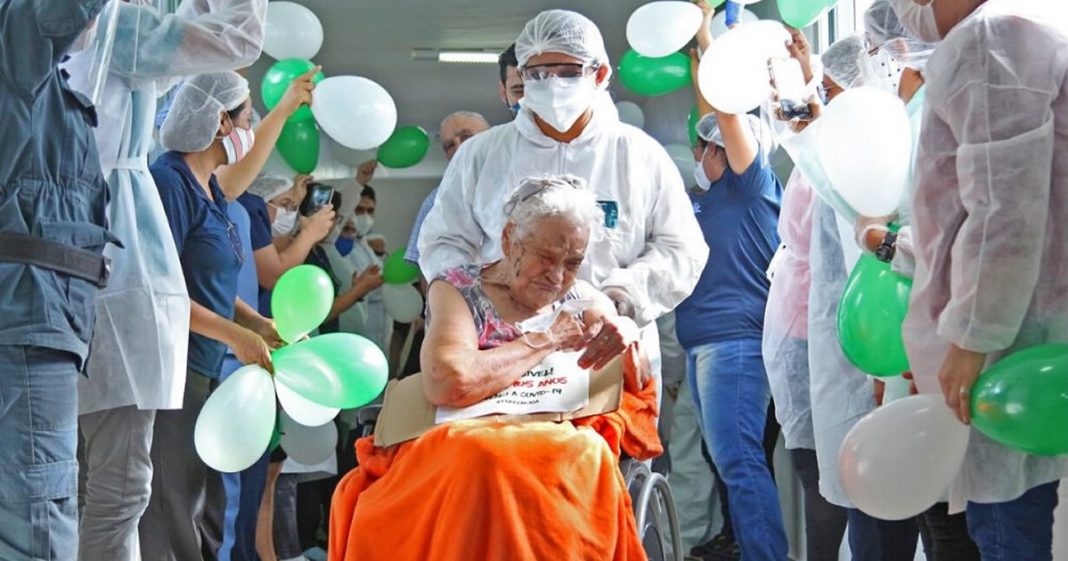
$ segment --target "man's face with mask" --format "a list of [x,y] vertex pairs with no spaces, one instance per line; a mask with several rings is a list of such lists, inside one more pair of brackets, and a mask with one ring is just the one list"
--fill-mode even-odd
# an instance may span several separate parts
[[505,80],[499,86],[499,94],[502,101],[514,113],[518,112],[519,102],[524,97],[524,84],[517,67],[513,66],[508,66],[505,71]]
[[351,221],[355,229],[356,235],[361,239],[370,232],[374,224],[374,216],[376,205],[375,200],[369,197],[361,197],[359,202],[355,210],[355,214]]
[[548,52],[531,57],[521,69],[521,74],[524,84],[524,102],[540,119],[559,132],[567,132],[591,106],[597,90],[607,78],[609,70],[606,66],[600,66],[563,53]]

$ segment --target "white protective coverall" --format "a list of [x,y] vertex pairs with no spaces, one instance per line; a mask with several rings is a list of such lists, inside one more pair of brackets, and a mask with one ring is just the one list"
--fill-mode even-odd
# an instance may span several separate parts
[[[913,205],[913,228],[916,246],[916,273],[904,334],[911,367],[921,393],[941,393],[938,374],[949,344],[988,354],[988,362],[1039,343],[1068,341],[1068,160],[1062,156],[1068,152],[1068,20],[1062,3],[1030,0],[989,0],[950,32],[928,62],[926,107],[917,163],[917,182]],[[1033,487],[1068,476],[1068,456],[1039,457],[1012,450],[973,430],[963,470],[950,493],[951,509],[963,508],[963,500],[986,503],[1011,501]]]

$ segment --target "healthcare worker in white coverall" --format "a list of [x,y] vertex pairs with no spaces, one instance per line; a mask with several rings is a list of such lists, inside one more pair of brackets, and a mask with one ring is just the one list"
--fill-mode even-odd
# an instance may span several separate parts
[[594,23],[576,12],[550,9],[528,22],[516,41],[516,51],[525,88],[521,111],[514,121],[493,128],[465,142],[451,162],[442,181],[435,206],[426,219],[420,238],[420,266],[426,278],[432,278],[449,268],[474,263],[492,263],[502,256],[499,235],[506,221],[503,205],[511,188],[525,178],[568,173],[584,178],[605,210],[606,234],[593,241],[579,277],[595,285],[614,301],[621,314],[632,317],[642,329],[642,340],[659,377],[659,345],[655,319],[671,310],[692,292],[709,254],[676,166],[663,148],[640,129],[621,123],[606,90],[612,70],[601,35]]
[[[110,230],[123,241],[124,249],[107,248],[113,270],[107,287],[98,293],[97,320],[92,339],[87,378],[79,378],[79,425],[85,448],[81,466],[85,502],[80,521],[80,558],[84,561],[121,561],[140,558],[138,523],[148,503],[151,489],[152,467],[149,454],[156,410],[181,408],[185,383],[190,305],[179,259],[159,195],[147,165],[157,98],[183,76],[248,66],[260,56],[267,0],[185,0],[174,14],[166,15],[144,2],[121,3],[113,54],[97,113],[100,125],[94,130],[102,169],[110,190],[108,217]],[[88,80],[87,63],[74,57],[67,66],[75,88]]]
[[[903,332],[913,374],[920,392],[943,394],[948,404],[964,422],[970,421],[969,395],[984,366],[1015,351],[1048,342],[1068,342],[1068,176],[1068,62],[1068,10],[1063,3],[1038,0],[937,0],[921,5],[910,0],[894,0],[902,23],[919,39],[941,41],[926,68],[928,91],[916,169],[917,179],[913,201],[916,271],[909,309]],[[1068,455],[1039,457],[1012,450],[973,430],[959,480],[950,489],[950,510],[966,507],[969,532],[978,545],[983,560],[1051,560],[1053,512],[1057,502],[1057,482],[1068,475]]]

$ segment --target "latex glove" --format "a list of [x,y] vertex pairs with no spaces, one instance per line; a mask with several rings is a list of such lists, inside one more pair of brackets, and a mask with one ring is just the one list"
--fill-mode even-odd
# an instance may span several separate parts
[[629,295],[623,289],[616,287],[605,287],[602,292],[612,301],[616,308],[618,315],[633,319],[636,314],[636,309]]

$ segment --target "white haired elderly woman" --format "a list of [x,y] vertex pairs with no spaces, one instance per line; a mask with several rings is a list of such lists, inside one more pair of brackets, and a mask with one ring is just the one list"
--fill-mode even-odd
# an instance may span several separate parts
[[[656,397],[647,362],[639,358],[636,327],[617,317],[609,299],[576,278],[585,261],[587,244],[604,218],[593,193],[579,178],[561,176],[523,181],[504,207],[508,220],[502,235],[503,258],[495,263],[462,265],[439,274],[430,284],[428,329],[421,355],[426,400],[438,406],[461,407],[476,404],[513,385],[522,375],[556,352],[585,349],[578,366],[595,370],[624,353],[625,391],[619,411],[568,422],[527,422],[478,419],[441,424],[413,441],[388,448],[376,448],[370,438],[356,443],[360,467],[342,480],[333,500],[329,554],[332,561],[363,559],[492,559],[533,560],[557,558],[599,560],[644,558],[618,461],[621,451],[639,459],[652,457],[661,451],[655,428]],[[566,301],[592,298],[599,303],[579,315],[559,313],[548,332],[523,331],[520,326],[558,310]]]

